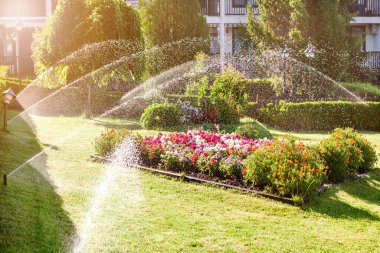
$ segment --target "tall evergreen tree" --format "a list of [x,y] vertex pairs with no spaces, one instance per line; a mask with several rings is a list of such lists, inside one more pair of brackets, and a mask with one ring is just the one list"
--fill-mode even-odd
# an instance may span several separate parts
[[[208,26],[204,18],[200,12],[200,4],[198,0],[139,0],[140,11],[142,19],[142,25],[146,43],[149,48],[157,46],[159,47],[170,42],[184,41],[185,43],[173,45],[172,50],[168,49],[163,51],[157,50],[156,54],[152,57],[149,65],[151,74],[156,73],[192,59],[198,51],[209,51],[209,33]],[[192,43],[192,45],[184,40],[190,38],[203,38],[205,42],[197,43]]]
[[255,16],[253,12],[249,12],[248,17],[248,29],[252,38],[259,47],[264,49],[282,47],[287,43],[293,50],[293,56],[304,61],[303,51],[310,40],[315,45],[318,50],[317,57],[313,62],[320,71],[334,78],[339,79],[346,74],[350,63],[350,54],[354,54],[360,50],[360,38],[351,36],[348,31],[350,22],[354,16],[349,10],[355,0],[258,0],[260,11],[260,17]]
[[86,44],[108,40],[117,39],[124,39],[136,42],[142,42],[143,40],[140,25],[140,21],[137,10],[134,7],[122,0],[60,0],[56,9],[44,28],[36,33],[33,45],[33,57],[37,72],[41,72],[66,56],[79,49]]

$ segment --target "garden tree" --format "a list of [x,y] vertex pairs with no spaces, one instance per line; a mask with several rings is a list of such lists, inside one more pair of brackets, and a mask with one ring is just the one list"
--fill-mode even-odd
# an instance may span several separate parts
[[317,69],[335,79],[341,79],[347,73],[352,57],[360,50],[360,38],[351,36],[348,32],[349,25],[354,15],[348,11],[355,0],[259,0],[260,17],[255,16],[252,10],[248,15],[248,29],[252,38],[260,49],[264,49],[284,47],[285,44],[292,48],[292,56],[301,60],[305,60],[303,52],[307,45],[309,40],[317,47],[318,51],[316,58],[313,63]]
[[[52,66],[64,57],[88,44],[109,40],[119,40],[123,39],[131,42],[142,43],[143,41],[138,13],[134,7],[122,0],[60,0],[56,9],[44,28],[36,33],[33,45],[33,56],[37,73],[41,73],[47,68]],[[91,69],[82,69],[81,74],[85,73],[97,68],[104,64],[104,60],[101,54],[89,55],[88,61],[92,63]],[[107,59],[112,62],[115,59]]]
[[[139,0],[140,12],[142,20],[142,27],[148,48],[159,47],[172,42],[186,41],[182,43],[178,43],[161,50],[155,50],[156,53],[152,55],[150,60],[154,61],[149,64],[150,73],[153,74],[193,59],[196,53],[201,51],[205,52],[209,52],[209,35],[208,26],[204,18],[200,12],[200,4],[198,0]],[[187,38],[200,38],[204,39],[191,44],[186,42]]]

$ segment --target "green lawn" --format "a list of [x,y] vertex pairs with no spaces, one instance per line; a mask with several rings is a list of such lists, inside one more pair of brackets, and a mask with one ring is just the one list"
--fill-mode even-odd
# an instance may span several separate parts
[[[260,252],[264,251],[287,252],[378,252],[380,247],[380,172],[376,171],[361,179],[343,184],[326,192],[312,204],[303,209],[258,197],[204,185],[183,182],[130,169],[115,170],[107,184],[107,197],[98,203],[96,216],[87,234],[84,252]],[[104,165],[92,162],[89,157],[93,152],[93,140],[106,126],[127,127],[142,134],[154,134],[154,131],[143,131],[137,123],[106,119],[91,122],[83,118],[45,117],[32,117],[27,124],[19,120],[9,125],[10,133],[0,132],[0,173],[7,173],[34,155],[50,145],[54,146],[10,178],[8,187],[0,186],[0,252],[66,252],[75,233],[82,231],[82,223],[91,204],[96,187],[108,168]],[[312,142],[327,136],[327,133],[295,133],[296,137]],[[380,146],[380,133],[366,132],[368,138]],[[60,143],[56,141],[79,127],[83,127]],[[272,129],[274,135],[282,135],[287,133]]]

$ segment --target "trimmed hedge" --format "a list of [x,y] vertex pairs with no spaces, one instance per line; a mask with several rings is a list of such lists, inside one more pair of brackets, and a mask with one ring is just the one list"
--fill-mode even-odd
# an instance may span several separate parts
[[275,80],[274,79],[266,78],[258,78],[256,79],[251,79],[250,82],[250,88],[248,94],[249,92],[250,101],[256,101],[256,96],[258,96],[259,101],[268,100],[272,100],[276,98],[277,97],[276,92],[274,88],[275,84]]
[[260,108],[259,118],[262,122],[274,127],[281,128],[287,130],[330,130],[337,128],[351,127],[360,130],[367,130],[380,131],[380,102],[370,102],[366,103],[337,101],[331,102],[315,102],[293,103],[287,103],[281,100],[280,103],[274,105],[270,103],[266,107]]

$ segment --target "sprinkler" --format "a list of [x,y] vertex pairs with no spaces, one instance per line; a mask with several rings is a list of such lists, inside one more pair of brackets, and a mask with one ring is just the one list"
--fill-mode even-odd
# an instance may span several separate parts
[[4,186],[7,186],[7,180],[8,182],[7,174],[4,174],[3,176],[3,180]]
[[3,127],[3,131],[6,131],[7,125],[7,108],[8,106],[15,97],[16,99],[16,96],[12,89],[10,87],[9,89],[4,92],[3,91],[4,97],[3,104],[4,108],[4,112]]

